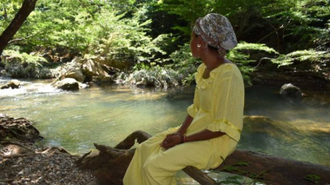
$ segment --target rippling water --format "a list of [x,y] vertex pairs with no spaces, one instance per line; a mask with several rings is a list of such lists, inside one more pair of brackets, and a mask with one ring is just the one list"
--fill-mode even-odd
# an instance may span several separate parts
[[[96,143],[114,146],[132,132],[136,130],[143,130],[151,134],[157,133],[170,127],[177,126],[183,121],[186,115],[186,107],[192,102],[193,94],[193,88],[166,92],[154,89],[138,89],[113,86],[99,86],[95,85],[87,89],[74,92],[64,92],[53,88],[43,81],[23,81],[23,88],[14,90],[0,90],[0,112],[13,117],[25,117],[36,122],[36,126],[45,138],[44,143],[57,146],[61,146],[73,153],[84,153],[93,148],[92,144]],[[239,148],[261,152],[273,155],[321,164],[330,166],[330,118],[329,114],[330,106],[330,95],[326,92],[309,92],[310,96],[299,102],[287,100],[278,95],[278,89],[260,87],[246,88],[246,101],[245,112],[247,116]],[[9,79],[0,78],[0,85],[6,83]]]

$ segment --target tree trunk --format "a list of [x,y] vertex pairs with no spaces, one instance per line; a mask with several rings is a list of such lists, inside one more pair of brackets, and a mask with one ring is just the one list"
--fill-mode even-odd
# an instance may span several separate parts
[[[330,183],[330,168],[325,166],[318,165],[270,156],[253,152],[236,150],[233,154],[228,157],[225,161],[217,170],[245,176],[255,179],[259,181],[274,185],[295,184],[304,185],[317,183],[322,184]],[[94,144],[99,151],[100,152],[90,152],[81,157],[77,162],[78,166],[82,169],[90,169],[94,175],[98,178],[100,184],[118,185],[122,185],[122,179],[129,164],[134,154],[134,149],[129,150],[134,144],[136,139],[140,144],[151,136],[143,131],[135,131],[114,148],[106,146]],[[198,169],[193,167],[187,167],[182,170],[202,185],[213,185],[217,184],[214,180]],[[318,176],[320,179],[316,180]]]
[[8,43],[16,33],[22,25],[31,12],[34,10],[37,0],[24,0],[23,5],[15,16],[15,17],[10,24],[2,34],[0,37],[0,56],[7,45]]

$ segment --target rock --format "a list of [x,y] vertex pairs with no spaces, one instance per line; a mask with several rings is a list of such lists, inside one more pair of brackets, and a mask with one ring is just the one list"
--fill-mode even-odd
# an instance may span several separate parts
[[64,76],[63,74],[63,78],[72,78],[80,82],[84,82],[85,78],[85,77],[80,69],[73,71],[71,71],[67,72]]
[[285,84],[281,87],[280,92],[280,94],[285,97],[294,98],[300,98],[304,95],[303,94],[300,88],[290,83],[286,84]]
[[54,86],[57,88],[64,90],[79,90],[79,84],[75,79],[71,78],[66,78],[62,80],[55,83]]
[[[78,160],[78,156],[74,156],[72,155],[62,148],[56,147],[48,147],[38,144],[38,146],[34,145],[28,141],[22,139],[25,134],[19,139],[9,140],[11,141],[0,139],[0,185],[5,184],[67,184],[71,185],[76,184],[85,184],[96,185],[97,183],[94,176],[88,171],[81,171],[74,163]],[[0,114],[0,134],[9,133],[16,136],[17,133],[23,134],[18,132],[16,126],[18,125],[22,132],[25,133],[24,129],[31,121],[21,118],[16,119]],[[9,131],[3,129],[8,127],[12,129]]]
[[115,74],[119,71],[114,68],[108,66],[104,64],[97,62],[99,60],[92,58],[94,59],[85,59],[82,65],[82,70],[87,79],[92,80],[93,77],[95,77],[98,79],[102,81],[110,81],[114,79]]
[[[9,145],[4,145],[1,150],[0,153],[1,156],[9,157],[10,156],[22,156],[31,154],[35,153],[33,151],[25,147],[21,146],[17,144],[7,144]],[[17,162],[18,163],[20,163],[22,159],[20,157]]]
[[134,66],[134,60],[124,59],[126,58],[121,58],[121,60],[117,60],[112,57],[107,57],[97,56],[99,57],[94,57],[93,60],[101,64],[103,64],[107,66],[110,66],[117,69],[124,70],[129,68],[133,66]]
[[0,114],[0,141],[17,141],[25,143],[33,143],[38,140],[42,139],[43,138],[39,135],[39,131],[34,127],[30,121],[24,118],[19,118],[15,119],[7,116],[3,117]]
[[72,78],[80,82],[84,82],[85,81],[85,77],[81,69],[81,65],[82,59],[79,57],[77,57],[70,62],[60,67],[53,70],[54,75],[57,76],[57,80],[58,79]]
[[87,82],[91,81],[95,79],[102,81],[113,81],[115,77],[119,71],[118,69],[111,67],[108,66],[99,62],[101,57],[86,58],[76,57],[69,63],[65,64],[65,65],[54,70],[53,72],[57,77],[58,75],[57,79],[72,78],[73,78],[80,82]]
[[0,89],[9,89],[7,88],[15,89],[19,88],[21,84],[20,85],[20,81],[16,80],[11,80],[11,81],[7,83],[7,84],[0,87]]

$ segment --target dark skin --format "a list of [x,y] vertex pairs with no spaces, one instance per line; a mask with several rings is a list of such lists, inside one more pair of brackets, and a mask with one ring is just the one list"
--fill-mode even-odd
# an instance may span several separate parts
[[[206,66],[206,68],[203,74],[203,78],[205,79],[209,78],[211,71],[216,68],[222,64],[227,63],[233,63],[227,59],[223,56],[219,55],[217,51],[209,48],[207,44],[203,41],[201,36],[198,36],[192,33],[192,38],[190,44],[193,57],[197,58],[201,58],[203,62]],[[187,129],[190,125],[194,119],[189,115],[187,115],[185,120],[177,132],[167,135],[161,144],[166,150],[177,145],[181,143],[182,138],[181,136],[185,134]],[[202,131],[185,137],[185,143],[188,142],[198,141],[211,139],[223,136],[226,133],[220,132],[213,132],[206,129]]]

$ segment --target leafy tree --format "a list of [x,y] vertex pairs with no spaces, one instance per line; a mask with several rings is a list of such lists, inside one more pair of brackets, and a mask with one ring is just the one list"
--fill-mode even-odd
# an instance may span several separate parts
[[70,50],[77,51],[83,55],[96,55],[105,57],[109,60],[114,60],[131,63],[156,61],[156,55],[159,57],[165,54],[161,48],[161,43],[166,39],[166,35],[161,35],[153,39],[151,36],[147,35],[148,29],[151,22],[145,15],[146,10],[144,6],[133,10],[131,8],[133,1],[128,4],[127,9],[131,10],[130,15],[117,8],[123,6],[123,1],[113,1],[115,2],[81,0],[69,1],[53,0],[55,1],[40,0],[37,5],[36,9],[25,24],[17,34],[15,38],[25,38],[16,43],[15,47],[19,46],[21,51],[28,52],[34,51],[40,48],[69,48]]
[[[12,38],[22,25],[31,12],[34,10],[35,6],[37,0],[24,0],[22,6],[17,13],[14,18],[9,25],[3,32],[0,37],[0,56],[2,52],[7,45],[11,38]],[[8,20],[6,9],[6,6],[4,6],[4,17],[5,21],[9,21]]]

